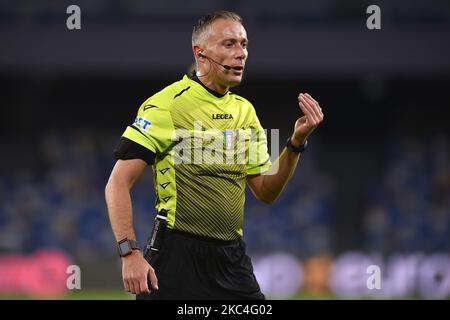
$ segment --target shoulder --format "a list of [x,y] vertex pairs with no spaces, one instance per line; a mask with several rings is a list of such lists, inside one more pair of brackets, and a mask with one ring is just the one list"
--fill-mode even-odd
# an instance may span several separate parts
[[243,114],[247,114],[247,115],[252,117],[256,117],[256,112],[254,107],[252,103],[247,99],[239,95],[232,93],[230,93],[233,99],[234,99],[234,103],[236,103]]
[[243,97],[232,92],[230,92],[230,94],[236,101],[241,103],[241,104],[253,107],[252,103],[250,101]]
[[164,110],[168,111],[172,106],[174,98],[178,94],[183,90],[185,90],[188,85],[184,79],[182,79],[171,84],[167,86],[147,99],[142,103],[140,107],[139,112],[146,112],[147,110],[154,109]]
[[254,111],[254,107],[252,103],[247,99],[239,95],[230,92],[231,97],[235,100],[235,103],[239,104],[242,108],[247,109],[250,111]]

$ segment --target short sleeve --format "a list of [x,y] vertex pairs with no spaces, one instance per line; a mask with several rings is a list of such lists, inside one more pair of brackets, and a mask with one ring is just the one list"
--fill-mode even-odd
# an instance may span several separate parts
[[133,124],[127,127],[122,136],[137,143],[156,154],[161,154],[172,144],[172,136],[174,129],[172,119],[170,113],[167,109],[163,109],[156,105],[151,104],[148,100],[141,107]]

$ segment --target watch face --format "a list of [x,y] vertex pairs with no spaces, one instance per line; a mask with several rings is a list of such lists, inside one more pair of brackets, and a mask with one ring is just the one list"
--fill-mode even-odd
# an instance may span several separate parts
[[121,254],[125,254],[131,251],[131,249],[129,245],[129,242],[128,241],[124,241],[120,243],[119,242],[119,246]]

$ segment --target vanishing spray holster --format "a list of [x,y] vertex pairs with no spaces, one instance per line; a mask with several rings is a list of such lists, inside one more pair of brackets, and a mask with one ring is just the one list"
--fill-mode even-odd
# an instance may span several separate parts
[[158,252],[160,251],[165,235],[167,224],[167,214],[168,210],[164,209],[161,209],[156,216],[154,220],[153,230],[147,242],[146,246],[144,250],[144,256],[146,260],[150,262],[151,258]]

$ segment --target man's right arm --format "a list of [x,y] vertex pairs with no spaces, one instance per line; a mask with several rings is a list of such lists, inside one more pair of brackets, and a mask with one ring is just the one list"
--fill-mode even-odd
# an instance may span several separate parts
[[[135,183],[143,173],[148,164],[143,159],[132,159],[128,160],[117,160],[105,189],[105,195],[109,217],[113,232],[117,241],[119,241],[125,238],[130,239],[136,239],[133,226],[132,211],[132,207],[130,191]],[[153,268],[147,262],[139,251],[133,251],[133,253],[127,256],[122,258],[123,266],[123,280],[126,291],[137,294],[150,292],[147,279],[151,279],[152,289],[158,289],[156,276]]]
[[130,191],[135,183],[143,173],[147,166],[146,162],[140,159],[124,160],[119,159],[116,163],[113,169],[105,189],[105,194],[108,211],[111,224],[115,236],[118,242],[124,238],[135,239],[135,236],[132,223],[132,206],[130,194]]

